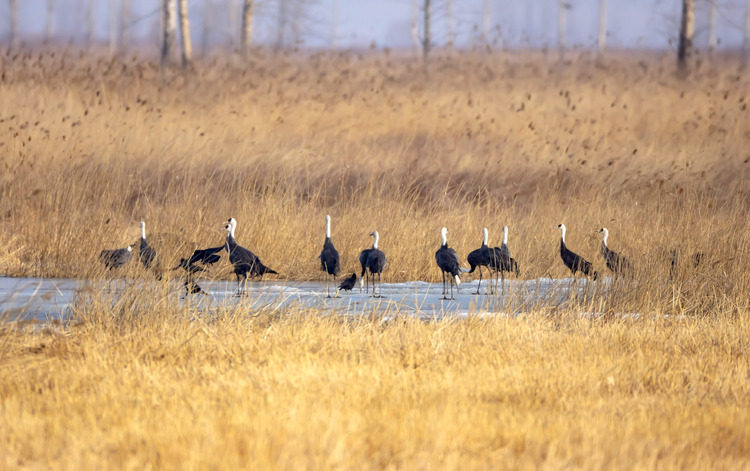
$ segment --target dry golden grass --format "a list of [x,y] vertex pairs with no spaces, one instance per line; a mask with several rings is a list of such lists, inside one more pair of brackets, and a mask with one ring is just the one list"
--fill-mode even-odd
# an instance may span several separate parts
[[[0,274],[100,278],[99,251],[136,242],[142,219],[166,267],[195,245],[222,244],[222,222],[232,215],[238,220],[237,239],[289,279],[317,279],[325,213],[333,216],[333,237],[347,273],[357,268],[357,253],[371,243],[367,235],[376,228],[389,259],[385,280],[438,280],[433,258],[442,225],[462,258],[480,244],[483,226],[497,245],[502,225],[510,225],[510,244],[526,278],[569,276],[558,257],[558,222],[568,225],[568,245],[606,272],[594,230],[609,227],[611,248],[626,253],[639,267],[637,275],[609,290],[590,288],[579,301],[561,306],[531,305],[523,317],[422,322],[410,318],[353,320],[306,311],[266,312],[238,308],[200,317],[168,302],[167,286],[79,304],[80,324],[34,329],[5,322],[0,333],[0,443],[2,466],[40,468],[461,468],[742,468],[749,453],[748,336],[750,277],[748,199],[750,79],[728,60],[705,63],[687,79],[675,78],[672,57],[619,55],[602,68],[584,55],[559,71],[538,54],[435,56],[427,81],[420,64],[398,55],[266,56],[260,51],[247,65],[217,58],[187,71],[165,70],[138,58],[99,60],[61,51],[4,57],[0,74]],[[676,278],[667,281],[672,248],[682,254]],[[705,261],[695,270],[688,259],[694,252],[705,252]],[[147,276],[133,262],[121,275]],[[606,313],[595,320],[579,318],[582,311]],[[622,312],[641,312],[640,318],[619,317]]]

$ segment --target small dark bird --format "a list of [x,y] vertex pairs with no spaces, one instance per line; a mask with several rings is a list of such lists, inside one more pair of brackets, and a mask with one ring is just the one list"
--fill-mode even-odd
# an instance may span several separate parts
[[577,271],[581,271],[585,276],[592,276],[593,280],[597,280],[598,274],[593,268],[592,264],[579,255],[571,251],[566,247],[565,240],[566,228],[564,224],[559,224],[558,227],[561,232],[560,254],[563,262],[571,271],[574,277],[574,282]]
[[[489,267],[490,263],[491,251],[487,245],[488,241],[488,232],[487,228],[483,228],[482,232],[483,236],[483,241],[481,247],[469,253],[467,260],[470,266],[470,269],[468,273],[473,273],[476,268],[479,267],[479,281],[477,291],[473,294],[480,294],[480,290],[482,278],[482,267],[488,267],[488,272],[491,273]],[[492,285],[490,282],[490,287],[487,291],[489,295],[492,290]]]
[[355,285],[356,283],[357,278],[356,273],[351,273],[353,274],[349,277],[344,279],[341,283],[338,288],[340,290],[351,291]]
[[145,232],[145,222],[141,221],[140,225],[141,229],[141,235],[139,255],[139,259],[145,268],[149,270],[153,269],[156,279],[160,281],[162,277],[158,267],[159,267],[159,263],[156,252],[147,242]]
[[128,246],[125,248],[103,250],[99,256],[100,261],[110,270],[119,268],[127,263],[130,259],[132,255],[132,246]]
[[340,271],[340,260],[338,251],[335,248],[331,239],[330,216],[326,215],[325,219],[326,223],[326,236],[323,248],[320,255],[321,268],[326,274],[326,279],[327,297],[331,298],[329,290],[328,276],[332,274],[334,285],[336,284],[336,278]]
[[454,299],[453,292],[453,288],[454,280],[458,291],[461,282],[459,275],[461,271],[457,253],[447,245],[447,237],[448,229],[444,227],[441,230],[442,244],[435,254],[436,262],[440,269],[443,276],[443,299],[447,301],[446,273],[450,273],[451,300]]
[[631,271],[631,265],[624,255],[613,251],[609,249],[607,243],[608,235],[608,231],[605,227],[596,232],[603,235],[601,249],[602,256],[604,257],[607,266],[616,276]]
[[237,244],[234,237],[234,233],[237,223],[234,218],[230,218],[226,223],[225,228],[228,233],[225,248],[229,255],[229,261],[233,264],[238,284],[238,296],[244,293],[244,287],[240,291],[240,277],[242,277],[242,281],[246,282],[248,274],[252,277],[258,276],[262,279],[263,275],[268,274],[277,274],[277,272],[270,268],[265,266],[256,255],[249,250]]
[[216,263],[221,259],[220,252],[224,250],[225,246],[196,250],[187,258],[182,258],[179,264],[170,270],[176,270],[182,267],[186,272],[186,279],[184,284],[186,291],[186,295],[191,294],[208,294],[194,281],[193,276],[197,273],[204,271],[208,265],[212,265]]
[[[364,258],[363,271],[364,276],[365,270],[369,270],[370,279],[372,280],[373,290],[372,297],[378,297],[382,297],[382,285],[380,294],[376,296],[375,291],[375,274],[378,278],[378,282],[381,282],[381,275],[387,263],[385,254],[380,250],[378,249],[379,235],[376,230],[369,235],[374,238],[372,248],[365,250],[360,253],[360,263],[362,263]],[[364,282],[364,278],[363,275],[360,279],[360,289]]]

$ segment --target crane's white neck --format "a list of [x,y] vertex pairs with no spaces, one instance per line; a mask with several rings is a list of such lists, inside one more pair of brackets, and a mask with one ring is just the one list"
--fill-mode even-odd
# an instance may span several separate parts
[[330,220],[330,216],[327,215],[325,219],[326,223],[326,238],[330,238],[331,237]]
[[128,252],[132,252],[132,248],[129,244],[129,246],[127,246],[127,250]]
[[605,228],[602,229],[603,238],[602,240],[604,245],[607,245],[608,235],[608,230]]
[[564,244],[565,241],[566,229],[565,225],[560,225],[561,235],[561,239]]
[[378,249],[379,235],[377,231],[374,231],[373,234],[374,239],[372,248],[374,249]]
[[508,228],[509,227],[505,226],[503,228],[503,238],[502,243],[505,245],[507,245],[508,239]]
[[233,218],[229,220],[228,225],[227,232],[228,230],[228,235],[234,238],[234,233],[236,226],[236,222]]
[[140,224],[141,230],[141,235],[142,239],[146,239],[145,228],[145,222],[141,222]]
[[446,228],[442,228],[441,230],[441,234],[442,244],[443,246],[447,245],[447,232],[448,232]]
[[484,227],[482,232],[483,234],[483,245],[486,246],[488,245],[488,229]]

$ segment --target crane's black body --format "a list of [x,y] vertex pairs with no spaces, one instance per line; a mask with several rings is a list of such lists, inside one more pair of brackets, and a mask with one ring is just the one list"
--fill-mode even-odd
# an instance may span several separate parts
[[100,261],[110,270],[119,268],[126,264],[130,259],[132,255],[132,251],[129,245],[128,247],[116,249],[106,249],[101,252],[99,256]]
[[436,251],[435,256],[436,262],[441,271],[443,279],[443,299],[447,300],[446,273],[451,275],[450,283],[451,293],[451,300],[454,299],[453,292],[453,285],[455,280],[458,292],[460,282],[459,277],[461,270],[457,254],[455,250],[448,247],[446,235],[447,233],[447,229],[443,228],[441,234],[443,241],[439,249]]
[[360,279],[360,287],[365,280],[364,275],[369,272],[368,280],[372,279],[373,290],[372,297],[382,297],[382,288],[379,295],[375,294],[376,274],[377,276],[377,282],[380,283],[382,273],[386,266],[387,260],[384,252],[378,249],[379,235],[377,231],[373,231],[370,235],[374,238],[372,248],[364,250],[360,253],[360,262],[362,266],[362,276]]
[[159,262],[157,256],[156,250],[148,244],[145,234],[145,223],[141,221],[141,229],[142,233],[140,242],[139,255],[139,259],[144,267],[148,270],[152,270],[157,280],[161,280],[162,278],[159,268]]
[[506,245],[506,250],[503,250],[503,247],[495,247],[490,250],[490,259],[489,268],[495,271],[499,276],[504,290],[504,272],[515,273],[516,278],[520,276],[520,271],[518,263],[510,254]]
[[234,272],[237,278],[238,286],[238,296],[244,293],[244,287],[241,291],[241,283],[246,281],[248,276],[261,278],[267,274],[277,274],[276,271],[264,265],[258,257],[254,253],[238,244],[233,236],[233,232],[236,226],[236,222],[232,217],[226,225],[228,232],[225,247],[229,256],[229,260],[234,267]]
[[327,297],[330,297],[328,281],[328,276],[332,276],[335,287],[336,278],[340,272],[340,259],[339,254],[334,245],[331,239],[330,232],[330,216],[326,216],[326,236],[323,248],[319,257],[321,262],[321,270],[326,273],[326,279]]
[[[367,262],[369,254],[372,249],[366,249],[361,252],[359,256],[359,260],[361,265],[361,272],[360,279],[364,278],[366,289],[369,290],[369,276],[367,272]],[[360,293],[361,291],[361,284],[360,286]]]
[[226,246],[222,245],[217,247],[197,250],[194,250],[188,258],[182,258],[179,264],[171,270],[176,270],[182,267],[186,272],[186,278],[184,284],[186,291],[186,295],[191,294],[207,294],[198,284],[193,278],[195,274],[204,271],[207,266],[215,264],[221,259],[220,252],[224,250]]
[[357,280],[357,276],[356,273],[351,273],[353,274],[349,277],[345,278],[340,284],[338,288],[340,290],[348,291],[352,290],[355,285]]
[[563,262],[573,275],[575,280],[576,273],[580,271],[587,276],[591,276],[595,281],[599,274],[593,269],[593,265],[582,257],[568,249],[565,243],[565,226],[561,224],[557,227],[562,229],[560,245],[560,255]]
[[611,250],[609,248],[607,244],[608,235],[608,231],[605,227],[596,232],[603,234],[603,237],[601,247],[601,253],[609,270],[613,272],[617,276],[627,273],[631,271],[631,265],[624,255]]

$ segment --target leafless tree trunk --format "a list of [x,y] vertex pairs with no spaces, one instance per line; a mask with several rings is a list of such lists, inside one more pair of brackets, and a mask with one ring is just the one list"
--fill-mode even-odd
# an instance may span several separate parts
[[561,64],[564,62],[564,54],[567,47],[567,9],[569,6],[565,0],[558,0],[558,32],[559,36],[558,40],[559,44],[559,60]]
[[244,55],[248,54],[250,50],[252,42],[253,20],[253,0],[243,0],[241,36],[241,48]]
[[454,8],[454,4],[453,0],[446,0],[446,30],[448,45],[449,47],[453,47],[455,42],[455,29]]
[[410,36],[415,49],[418,51],[421,47],[418,30],[418,25],[419,7],[418,0],[412,0],[411,3],[410,31]]
[[18,28],[18,0],[10,0],[10,46],[13,50],[17,47],[19,39],[18,36],[19,29]]
[[716,47],[716,24],[717,4],[717,0],[709,0],[710,4],[709,17],[708,43],[709,51],[709,55],[713,55]]
[[603,58],[605,53],[606,47],[607,23],[607,0],[600,0],[599,11],[599,18],[598,41],[598,49],[599,59]]
[[692,55],[694,30],[695,30],[695,17],[694,12],[695,4],[695,0],[682,0],[682,13],[678,53],[678,65],[681,70],[687,70],[689,60]]
[[162,65],[166,64],[170,61],[175,47],[176,37],[176,9],[175,0],[162,0],[163,8],[163,36],[161,54],[161,61]]
[[237,44],[237,37],[236,30],[238,23],[238,13],[237,0],[229,0],[228,29],[228,35],[230,44],[232,48],[235,48]]
[[423,58],[426,65],[428,57],[431,47],[431,13],[430,8],[431,0],[424,0],[424,13],[424,35],[422,47],[423,51]]
[[110,55],[113,56],[118,52],[118,45],[119,23],[119,13],[117,10],[117,0],[110,0],[109,5],[109,18],[110,40],[109,44],[110,48]]
[[122,0],[120,22],[120,31],[121,47],[126,48],[128,47],[130,41],[131,25],[131,0]]
[[302,32],[303,10],[303,0],[298,0],[293,3],[292,21],[293,39],[295,46],[301,42]]
[[332,13],[332,28],[330,46],[332,50],[338,49],[338,31],[339,15],[340,9],[339,0],[333,0]]
[[54,33],[54,0],[47,0],[47,12],[45,28],[45,37],[44,42],[46,43],[50,41]]
[[747,63],[746,62],[750,53],[750,0],[746,0],[745,23],[744,27],[743,50],[743,63]]
[[210,32],[212,27],[213,19],[213,10],[214,6],[212,0],[204,0],[202,22],[201,49],[204,55],[207,54],[210,46]]
[[277,28],[277,32],[276,47],[280,50],[283,46],[287,21],[288,9],[287,0],[278,0],[278,4],[279,10],[278,9]]
[[95,0],[89,0],[88,4],[87,13],[87,35],[88,33],[87,42],[88,46],[91,47],[94,41],[95,27],[95,12],[94,10]]
[[492,4],[491,0],[484,0],[483,7],[482,25],[481,38],[483,43],[487,45],[491,42],[489,36],[490,34],[491,22]]
[[178,7],[180,34],[182,39],[181,48],[181,59],[183,67],[187,67],[192,59],[192,46],[189,22],[187,0],[178,0]]

